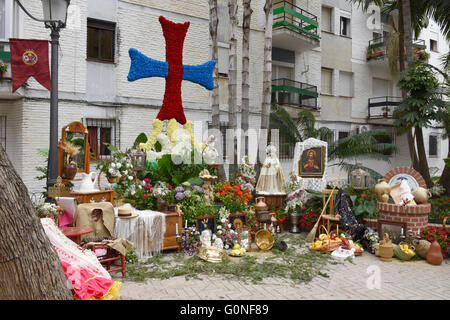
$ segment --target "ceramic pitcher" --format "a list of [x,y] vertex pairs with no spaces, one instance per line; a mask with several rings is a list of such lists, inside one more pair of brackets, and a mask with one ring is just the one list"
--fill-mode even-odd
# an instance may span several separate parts
[[389,195],[389,194],[391,190],[391,186],[383,179],[379,179],[377,184],[374,189],[376,194],[377,194],[378,201],[385,202],[387,202],[386,199],[387,198],[382,196],[386,194]]
[[416,203],[423,204],[427,203],[428,199],[432,196],[430,191],[426,189],[421,187],[417,187],[412,193],[416,202]]
[[[98,177],[96,172],[90,172],[89,174],[83,173],[81,173],[82,180],[81,183],[79,190],[79,192],[89,192],[96,191],[95,185],[97,182]],[[94,178],[94,182],[93,180]]]

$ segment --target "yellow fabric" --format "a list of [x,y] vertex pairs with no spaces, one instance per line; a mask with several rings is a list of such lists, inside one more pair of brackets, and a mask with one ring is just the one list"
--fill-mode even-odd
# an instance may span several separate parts
[[[89,300],[118,300],[120,297],[120,291],[122,286],[122,282],[116,281],[115,280],[111,287],[105,295],[100,298],[91,297]],[[80,300],[78,296],[75,293],[74,295],[74,299],[76,300]],[[86,282],[92,279],[91,277],[90,279],[86,280]]]
[[139,148],[144,151],[148,151],[153,147],[157,140],[157,136],[162,132],[163,125],[162,121],[158,119],[154,119],[153,124],[152,122],[153,130],[153,131],[146,143],[141,143],[139,144]]

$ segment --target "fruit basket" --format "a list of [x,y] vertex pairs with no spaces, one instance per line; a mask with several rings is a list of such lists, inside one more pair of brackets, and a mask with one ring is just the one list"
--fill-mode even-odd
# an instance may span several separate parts
[[337,238],[332,239],[329,234],[327,229],[322,225],[320,226],[325,232],[325,233],[319,235],[319,240],[317,240],[311,245],[310,250],[315,251],[325,252],[329,252],[333,251],[337,249],[341,246],[342,242],[343,241],[339,238],[335,237]]
[[394,246],[394,253],[397,258],[401,260],[406,261],[410,260],[415,256],[414,247],[409,245],[408,244],[404,242],[400,242],[399,244]]

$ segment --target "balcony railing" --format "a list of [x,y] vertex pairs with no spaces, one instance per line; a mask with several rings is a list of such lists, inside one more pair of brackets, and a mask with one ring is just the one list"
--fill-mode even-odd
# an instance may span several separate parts
[[369,98],[368,103],[368,118],[371,119],[392,118],[394,110],[400,103],[402,98],[393,96],[384,96],[380,97]]
[[317,87],[312,85],[288,79],[283,78],[279,79],[272,80],[272,103],[282,105],[288,105],[300,107],[304,107],[313,109],[317,109],[317,98],[318,96]]
[[273,29],[281,28],[285,27],[298,33],[304,34],[305,35],[316,40],[319,40],[318,31],[317,33],[318,25],[317,16],[314,15],[302,9],[295,6],[289,1],[279,1],[273,4],[273,18]]
[[[389,44],[389,37],[383,37],[383,36],[370,40],[369,41],[367,56],[367,61],[372,60],[383,59],[387,56]],[[417,50],[422,50],[426,49],[425,40],[417,40],[413,42],[412,47]]]

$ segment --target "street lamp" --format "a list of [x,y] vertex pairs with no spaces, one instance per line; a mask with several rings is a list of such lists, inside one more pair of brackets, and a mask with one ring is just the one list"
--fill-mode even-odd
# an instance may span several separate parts
[[32,19],[44,23],[46,27],[51,29],[51,87],[52,87],[50,103],[50,136],[49,153],[47,171],[47,188],[55,184],[58,174],[58,151],[57,147],[58,141],[58,57],[59,35],[59,31],[61,28],[65,28],[66,24],[68,7],[70,3],[70,0],[42,0],[44,19],[38,19],[32,16],[23,6],[19,0],[15,0],[24,12]]

